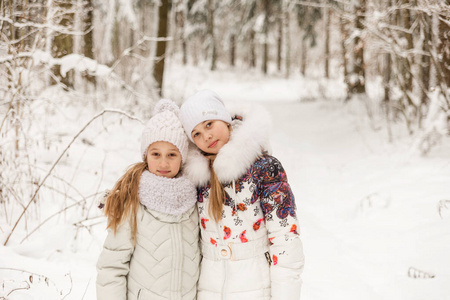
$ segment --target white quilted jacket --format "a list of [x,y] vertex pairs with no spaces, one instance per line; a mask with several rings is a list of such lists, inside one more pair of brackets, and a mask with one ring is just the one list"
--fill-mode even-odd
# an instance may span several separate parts
[[134,248],[132,244],[130,226],[128,221],[121,224],[115,235],[110,229],[97,264],[98,275],[97,280],[97,300],[111,300],[126,299],[131,300],[138,299],[147,300],[177,299],[189,300],[196,299],[197,282],[199,274],[200,250],[198,245],[199,235],[199,226],[197,209],[195,205],[184,213],[180,215],[171,215],[149,210],[141,204],[138,213],[137,242]]

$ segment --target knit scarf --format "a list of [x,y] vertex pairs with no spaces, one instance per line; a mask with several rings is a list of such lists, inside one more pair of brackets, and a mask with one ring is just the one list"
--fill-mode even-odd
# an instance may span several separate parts
[[172,215],[181,215],[190,209],[196,203],[197,197],[197,192],[195,187],[186,177],[168,178],[155,175],[146,170],[142,174],[139,185],[139,202],[150,210]]

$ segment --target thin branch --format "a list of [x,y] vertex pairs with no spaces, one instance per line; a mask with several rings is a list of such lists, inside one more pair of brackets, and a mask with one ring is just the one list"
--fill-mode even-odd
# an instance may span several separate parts
[[24,237],[20,243],[21,244],[27,239],[35,232],[47,222],[54,217],[67,210],[73,207],[77,206],[82,203],[85,202],[85,199],[83,199],[71,205],[65,207],[59,211],[53,214],[48,217],[42,222],[34,229]]
[[46,175],[42,180],[38,186],[35,192],[19,217],[16,222],[14,226],[8,236],[4,244],[5,247],[18,224],[24,215],[31,204],[35,199],[39,191],[56,166],[75,141],[93,121],[107,113],[116,113],[124,115],[133,120],[136,120],[144,124],[141,120],[122,111],[114,109],[106,109],[99,113],[90,120],[86,124],[74,137],[54,163]]

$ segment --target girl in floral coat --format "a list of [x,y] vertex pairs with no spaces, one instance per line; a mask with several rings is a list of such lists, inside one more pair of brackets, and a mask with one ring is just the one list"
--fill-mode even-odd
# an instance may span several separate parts
[[268,117],[264,110],[258,109],[229,113],[218,96],[212,91],[204,90],[193,95],[184,102],[180,110],[180,119],[189,138],[197,147],[199,151],[190,151],[185,170],[186,174],[198,187],[198,206],[201,234],[202,261],[198,289],[198,299],[259,300],[263,299],[282,300],[300,299],[301,275],[304,264],[304,258],[296,214],[294,197],[288,183],[286,174],[280,162],[266,152],[269,148],[268,133]]

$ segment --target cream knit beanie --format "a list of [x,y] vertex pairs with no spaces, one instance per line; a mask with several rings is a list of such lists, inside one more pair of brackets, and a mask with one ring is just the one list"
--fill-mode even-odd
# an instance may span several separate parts
[[225,107],[223,102],[215,92],[208,90],[202,90],[187,98],[180,108],[180,120],[189,139],[193,142],[191,135],[192,130],[200,123],[209,120],[221,120],[231,125],[231,116]]
[[154,109],[154,115],[148,122],[143,130],[141,140],[141,149],[142,159],[146,161],[147,151],[148,147],[153,143],[159,141],[165,141],[171,143],[177,147],[181,154],[183,163],[185,161],[187,154],[188,146],[188,142],[182,126],[178,117],[179,112],[179,108],[172,100],[166,99],[161,99],[156,105]]

